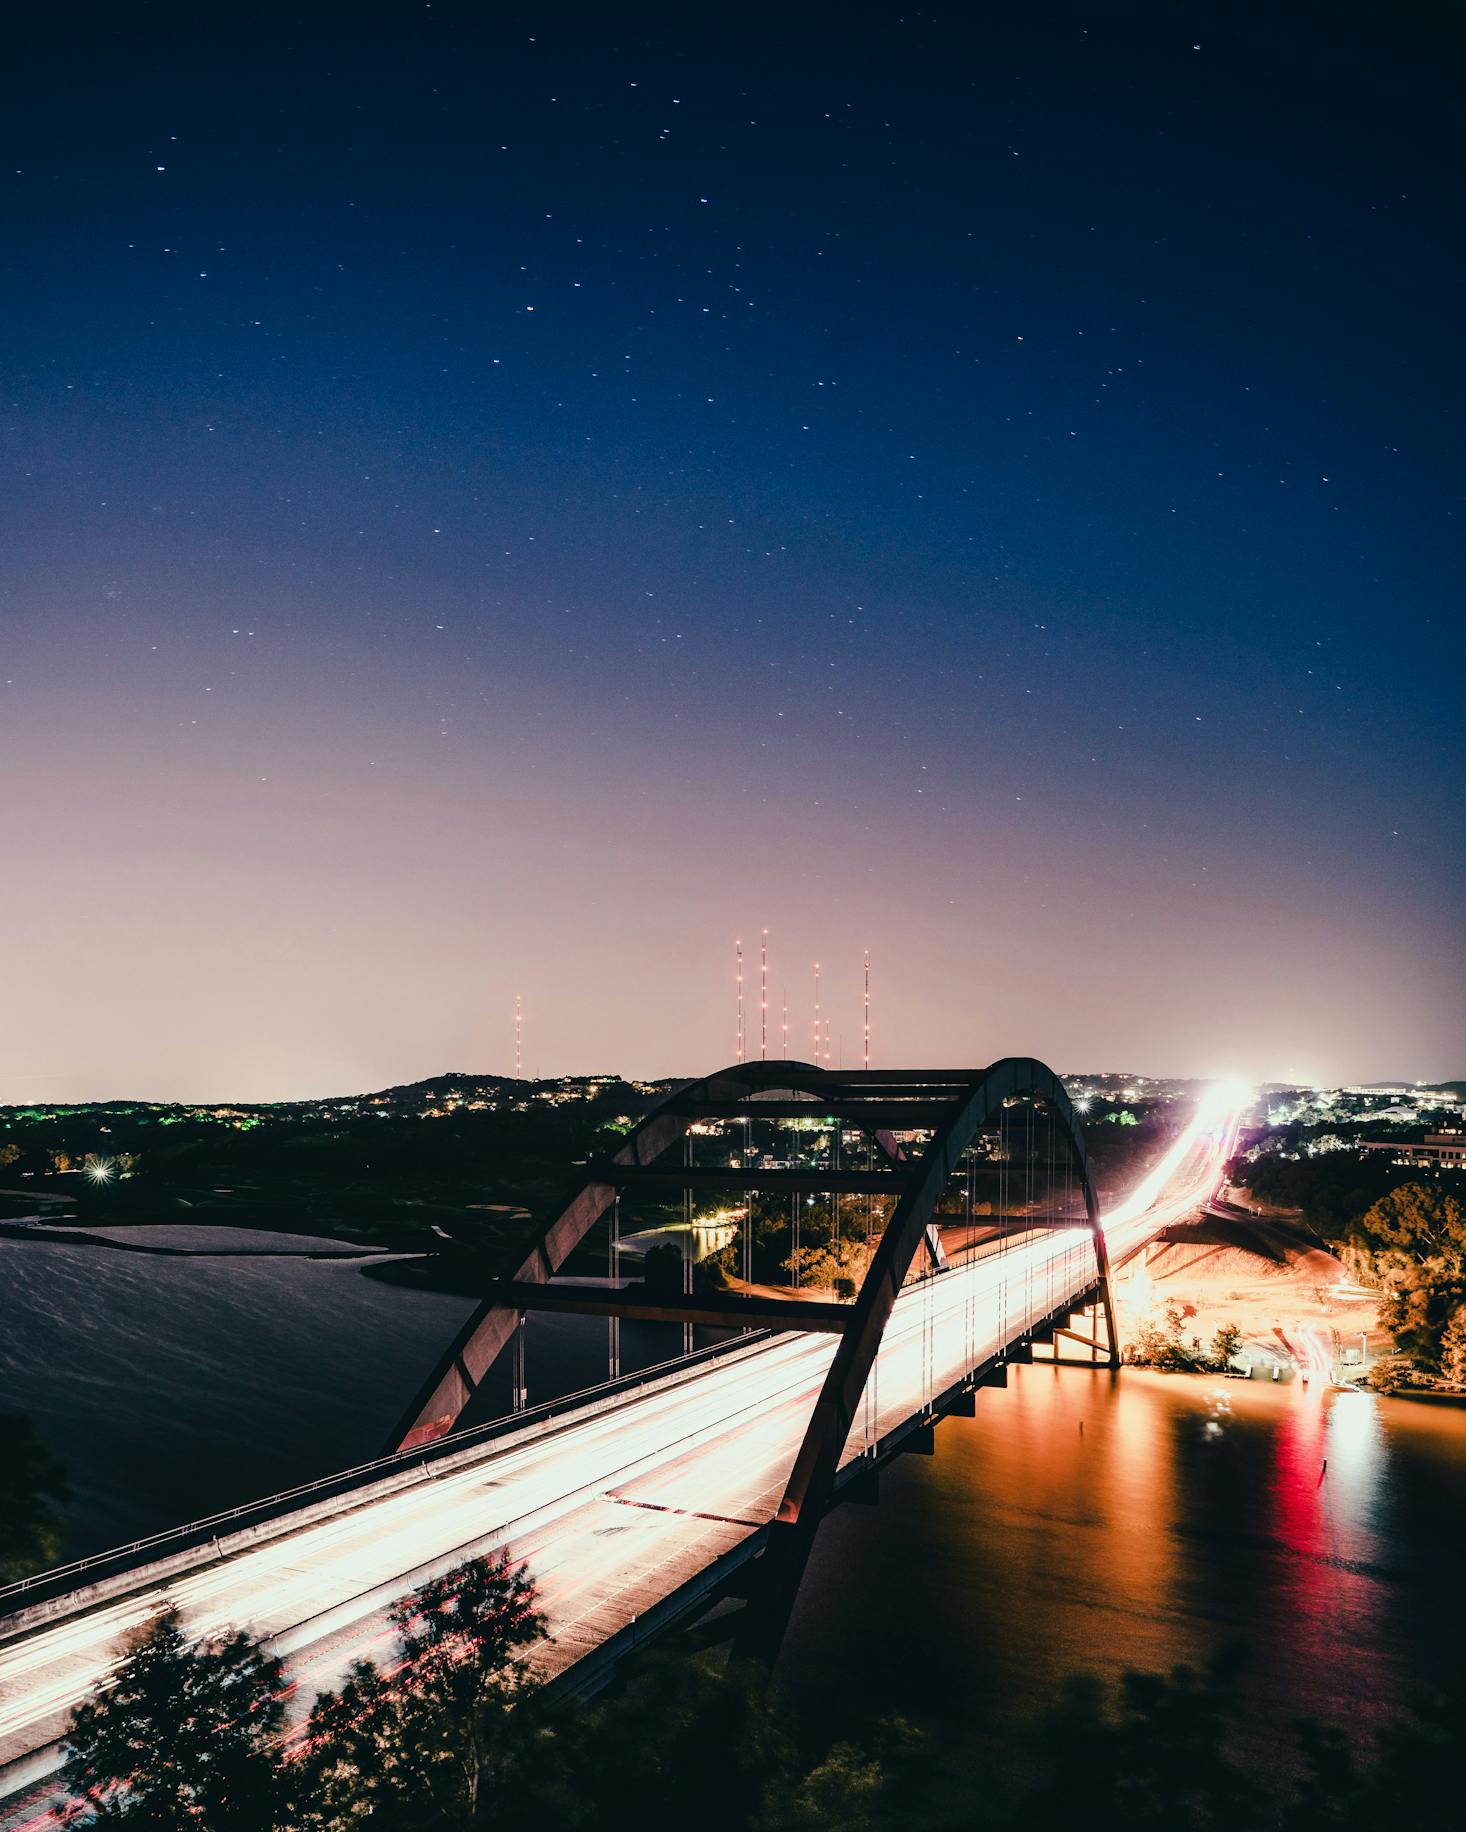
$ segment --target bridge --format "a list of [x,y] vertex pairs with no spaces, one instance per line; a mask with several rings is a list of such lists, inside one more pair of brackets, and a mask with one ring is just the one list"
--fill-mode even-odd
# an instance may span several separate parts
[[[1078,1119],[1059,1078],[1034,1059],[1009,1058],[978,1071],[832,1071],[797,1062],[741,1063],[676,1090],[583,1177],[509,1278],[496,1283],[432,1370],[377,1463],[0,1590],[0,1793],[19,1809],[58,1767],[67,1714],[116,1670],[118,1640],[170,1600],[193,1635],[245,1627],[282,1656],[304,1699],[392,1644],[389,1607],[409,1589],[471,1555],[506,1546],[533,1569],[552,1634],[539,1663],[552,1684],[592,1691],[628,1652],[675,1623],[726,1634],[742,1652],[773,1658],[821,1518],[844,1498],[870,1497],[893,1456],[930,1449],[937,1420],[973,1410],[979,1388],[1006,1383],[1008,1365],[1044,1354],[1108,1365],[1117,1359],[1109,1269],[1214,1194],[1239,1115],[1222,1090],[1200,1104],[1169,1148],[1123,1201],[1101,1216]],[[606,1382],[535,1407],[530,1404],[526,1317],[545,1311],[606,1318]],[[682,1242],[680,1290],[621,1278],[627,1215],[648,1212]],[[649,1370],[621,1371],[621,1327],[628,1321],[680,1329],[683,1353]],[[737,1200],[716,1212],[722,1283],[701,1280],[687,1244],[706,1217],[697,1205],[711,1191]],[[464,1423],[504,1356],[512,1363],[508,1414],[483,1424]],[[789,1217],[785,1287],[754,1277],[776,1234]],[[863,1274],[811,1295],[804,1277],[817,1261]]]

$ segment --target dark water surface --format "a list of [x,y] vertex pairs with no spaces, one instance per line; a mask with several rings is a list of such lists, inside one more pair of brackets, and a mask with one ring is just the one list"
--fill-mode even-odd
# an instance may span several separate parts
[[[368,1276],[360,1259],[307,1259],[295,1250],[258,1258],[262,1244],[299,1248],[312,1242],[242,1230],[140,1229],[115,1234],[144,1242],[190,1235],[218,1248],[214,1256],[165,1257],[63,1243],[0,1241],[0,1409],[27,1412],[71,1473],[67,1558],[85,1556],[378,1457],[407,1405],[472,1307],[471,1300],[401,1288]],[[607,1328],[603,1320],[535,1316],[528,1325],[528,1380],[532,1404],[605,1380]],[[680,1327],[623,1325],[623,1371],[651,1366],[680,1352]],[[510,1406],[510,1357],[494,1367],[465,1423],[501,1415]],[[698,1331],[698,1347],[726,1332]]]
[[[1465,1641],[1466,1412],[1294,1386],[1035,1367],[1013,1371],[1009,1388],[979,1394],[976,1418],[942,1423],[934,1458],[906,1457],[883,1477],[880,1506],[839,1508],[823,1528],[781,1669],[786,1686],[815,1717],[843,1729],[851,1711],[925,1716],[1040,1706],[1075,1669],[1165,1668],[1241,1638],[1253,1648],[1252,1706],[1260,1721],[1281,1725],[1302,1714],[1368,1725],[1458,1668]],[[87,1552],[371,1458],[468,1307],[466,1300],[400,1290],[365,1277],[357,1263],[293,1259],[160,1259],[66,1245],[0,1242],[0,1405],[29,1412],[73,1472],[72,1553]],[[529,1353],[532,1400],[604,1375],[604,1323],[537,1319]],[[672,1353],[675,1334],[625,1342],[628,1364]]]
[[1249,1646],[1248,1714],[1280,1735],[1302,1714],[1366,1728],[1459,1673],[1466,1621],[1461,1562],[1466,1526],[1466,1411],[1306,1386],[1037,1366],[1010,1371],[1010,1387],[980,1393],[975,1418],[947,1420],[937,1429],[935,1458],[904,1457],[883,1481],[878,1509],[841,1508],[825,1523],[786,1650],[783,1681],[818,1716],[854,1687],[877,1712],[925,1715],[1041,1708],[1068,1674],[1195,1665],[1232,1640]]
[[[69,1469],[74,1494],[68,1555],[84,1555],[374,1457],[407,1398],[470,1307],[463,1299],[399,1292],[364,1276],[358,1262],[283,1258],[168,1258],[62,1244],[0,1241],[0,1406],[28,1413]],[[247,1248],[261,1237],[217,1230]]]

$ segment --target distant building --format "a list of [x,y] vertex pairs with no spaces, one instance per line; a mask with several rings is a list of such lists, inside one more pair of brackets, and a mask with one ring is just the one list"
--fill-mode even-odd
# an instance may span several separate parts
[[1423,1166],[1432,1165],[1466,1169],[1466,1129],[1450,1128],[1438,1133],[1427,1134],[1423,1141],[1361,1141],[1362,1149],[1390,1152],[1398,1161]]
[[1380,1084],[1372,1087],[1360,1086],[1346,1087],[1336,1092],[1349,1096],[1372,1099],[1385,1098],[1407,1098],[1417,1105],[1429,1107],[1447,1107],[1463,1105],[1462,1096],[1450,1089],[1428,1087],[1418,1084],[1408,1086]]

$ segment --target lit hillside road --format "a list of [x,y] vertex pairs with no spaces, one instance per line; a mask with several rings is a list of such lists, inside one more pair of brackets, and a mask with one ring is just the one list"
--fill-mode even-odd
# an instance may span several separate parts
[[[207,1546],[168,1582],[136,1571],[132,1593],[31,1626],[0,1621],[0,1772],[0,1793],[26,1795],[26,1805],[0,1824],[25,1824],[37,1813],[35,1787],[56,1765],[66,1715],[113,1672],[119,1639],[170,1600],[194,1637],[237,1626],[267,1640],[284,1657],[304,1707],[317,1690],[337,1683],[352,1659],[388,1650],[390,1603],[435,1570],[506,1544],[532,1566],[552,1636],[539,1661],[549,1675],[564,1670],[761,1530],[774,1512],[836,1342],[831,1335],[786,1334],[759,1341],[634,1393],[491,1439],[449,1464],[429,1464],[391,1494],[339,1496],[324,1519],[283,1515],[254,1543],[220,1556]],[[1094,1245],[1087,1231],[1076,1226],[1030,1235],[903,1289],[843,1455],[852,1460],[1094,1281]],[[1210,1195],[1218,1180],[1237,1122],[1230,1096],[1205,1101],[1162,1161],[1105,1221],[1111,1252],[1119,1258]]]

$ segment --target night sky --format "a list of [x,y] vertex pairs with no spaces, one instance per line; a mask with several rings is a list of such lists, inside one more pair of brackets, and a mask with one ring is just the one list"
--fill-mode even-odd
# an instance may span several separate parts
[[525,10],[441,3],[334,10],[304,4],[295,23],[265,8],[53,10],[9,48],[0,106],[5,286],[0,318],[0,782],[4,782],[0,1098],[266,1098],[365,1089],[447,1069],[510,1070],[516,991],[535,1072],[699,1073],[733,1057],[733,941],[770,929],[772,1055],[787,990],[793,1054],[809,1055],[812,963],[821,960],[835,1056],[859,1060],[861,950],[873,953],[875,1063],[977,1063],[1023,1051],[1065,1068],[1332,1079],[1466,1075],[1461,939],[1463,734],[1460,60],[1440,10],[1206,6]]

